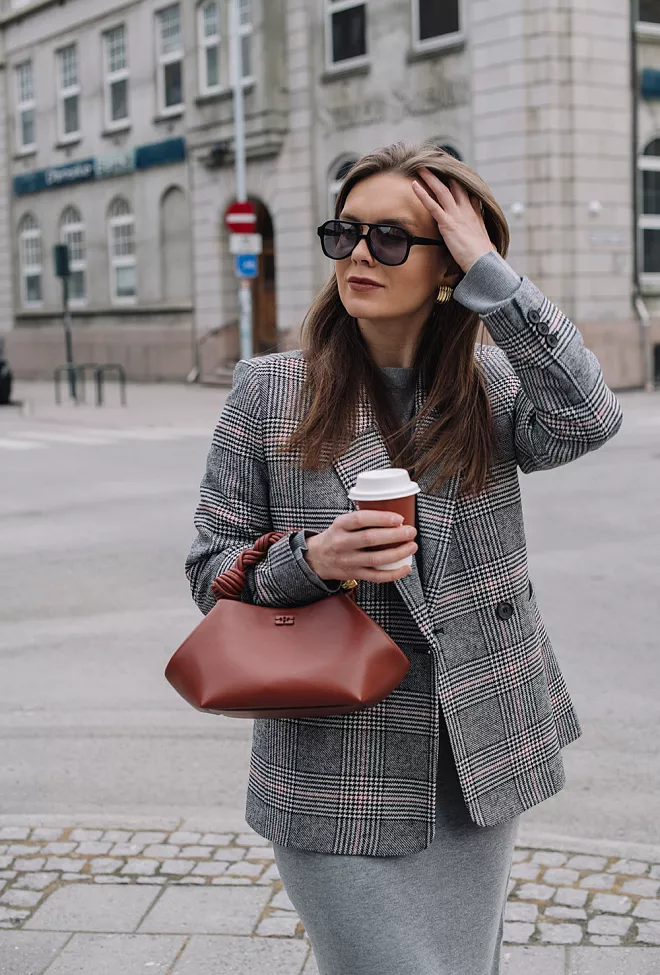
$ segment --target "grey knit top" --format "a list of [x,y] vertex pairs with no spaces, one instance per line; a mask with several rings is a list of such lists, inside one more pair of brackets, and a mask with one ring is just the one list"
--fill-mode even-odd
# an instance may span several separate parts
[[[474,263],[454,290],[453,299],[480,314],[486,314],[512,299],[522,282],[521,278],[496,251],[491,251],[480,258]],[[393,402],[401,425],[412,418],[416,383],[416,376],[414,368],[398,367],[380,367],[390,389]],[[307,550],[306,535],[314,533],[302,531],[291,536],[291,545],[300,568],[310,580],[325,592],[338,592],[341,580],[322,580],[305,561],[304,554]]]

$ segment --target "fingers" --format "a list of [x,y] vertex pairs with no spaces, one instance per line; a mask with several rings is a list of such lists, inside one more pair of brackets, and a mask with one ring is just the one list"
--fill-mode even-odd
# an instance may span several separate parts
[[339,516],[335,519],[335,523],[339,522],[345,530],[350,531],[373,526],[380,527],[392,527],[401,524],[403,520],[401,516],[388,511],[364,508],[353,511]]
[[[445,206],[456,202],[452,189],[441,180],[431,171],[424,166],[419,171],[420,175],[434,193],[440,205]],[[458,181],[451,179],[449,181],[450,185]]]

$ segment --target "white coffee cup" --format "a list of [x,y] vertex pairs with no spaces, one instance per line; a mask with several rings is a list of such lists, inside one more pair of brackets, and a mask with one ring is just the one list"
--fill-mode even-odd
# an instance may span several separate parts
[[[362,472],[358,476],[356,483],[348,492],[348,497],[356,503],[356,507],[378,510],[388,510],[402,515],[405,523],[415,527],[415,495],[420,492],[419,484],[411,480],[407,470],[399,468],[387,468]],[[401,560],[377,567],[383,570],[395,569],[407,565],[411,566],[413,556],[409,555]],[[400,542],[384,546],[375,546],[367,549],[371,552],[393,547],[399,547]]]

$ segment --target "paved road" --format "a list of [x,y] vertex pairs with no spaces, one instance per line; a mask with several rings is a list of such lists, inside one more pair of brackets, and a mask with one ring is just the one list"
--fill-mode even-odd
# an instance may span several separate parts
[[[52,409],[43,388],[22,386],[16,391],[37,403],[29,417],[0,413],[2,576],[0,653],[3,678],[0,688],[0,813],[107,813],[182,817],[243,809],[252,722],[199,715],[180,701],[161,675],[169,656],[200,616],[190,597],[182,566],[193,536],[192,516],[214,419],[222,405],[223,391],[160,386],[136,389],[126,411],[89,407]],[[621,433],[602,450],[562,469],[521,477],[530,555],[530,569],[542,611],[585,729],[582,739],[564,750],[569,785],[560,794],[525,814],[524,824],[545,833],[652,843],[656,840],[660,811],[658,586],[660,567],[660,394],[622,394],[625,418]]]

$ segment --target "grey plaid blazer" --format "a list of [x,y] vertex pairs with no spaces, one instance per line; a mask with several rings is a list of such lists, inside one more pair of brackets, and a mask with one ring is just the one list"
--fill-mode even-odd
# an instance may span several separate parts
[[[477,346],[474,353],[486,380],[497,429],[497,448],[485,490],[472,500],[458,497],[460,474],[447,481],[437,495],[429,493],[433,470],[419,477],[417,550],[410,575],[393,583],[359,582],[357,603],[389,633],[412,661],[408,675],[384,701],[363,712],[303,719],[254,719],[246,808],[247,823],[263,836],[282,845],[333,854],[402,855],[424,850],[434,838],[439,735],[448,733],[465,803],[473,821],[482,827],[502,823],[559,792],[566,782],[560,750],[583,733],[542,619],[529,577],[517,467],[526,473],[557,467],[603,445],[622,425],[621,409],[575,325],[525,277],[515,295],[482,318],[497,346]],[[198,533],[185,564],[195,601],[205,614],[215,605],[209,586],[261,535],[271,530],[289,531],[249,573],[244,600],[272,607],[303,605],[328,596],[294,556],[293,527],[307,534],[325,531],[339,514],[355,509],[347,494],[359,472],[391,465],[364,390],[359,405],[357,435],[345,453],[327,471],[303,472],[293,456],[278,457],[273,449],[295,427],[294,395],[304,380],[306,364],[300,349],[238,362],[232,388],[214,432],[195,518]],[[422,408],[423,391],[419,382],[415,394],[415,414]]]

